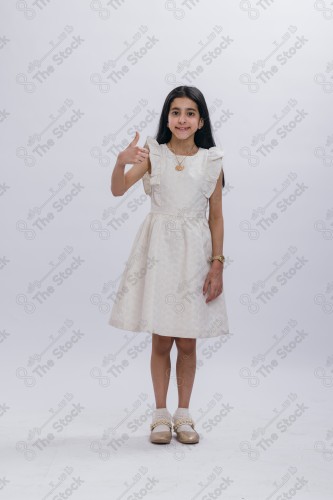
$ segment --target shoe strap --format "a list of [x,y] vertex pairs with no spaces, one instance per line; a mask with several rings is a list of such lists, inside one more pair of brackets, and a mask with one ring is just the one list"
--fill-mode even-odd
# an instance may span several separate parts
[[168,420],[164,418],[161,418],[156,420],[155,419],[154,423],[150,424],[150,427],[152,431],[156,426],[161,425],[167,425],[170,429],[171,431],[172,427],[172,423]]
[[179,426],[180,427],[182,425],[190,425],[193,429],[194,431],[194,421],[190,418],[182,417],[177,419],[176,419],[173,426],[175,431],[177,432]]

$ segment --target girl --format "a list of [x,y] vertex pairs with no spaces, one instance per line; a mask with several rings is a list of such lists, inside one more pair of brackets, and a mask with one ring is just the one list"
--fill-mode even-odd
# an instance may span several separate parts
[[[189,412],[189,405],[196,368],[196,339],[229,334],[228,320],[223,287],[223,250],[224,228],[222,209],[222,188],[225,184],[222,163],[223,151],[214,145],[208,109],[203,94],[196,87],[180,86],[171,91],[164,102],[156,139],[148,136],[144,147],[136,146],[139,139],[138,131],[127,148],[119,154],[111,177],[111,191],[114,196],[121,196],[141,178],[145,193],[151,197],[151,209],[140,226],[118,288],[109,323],[119,329],[152,334],[151,370],[156,406],[152,418],[150,439],[151,443],[170,443],[172,426],[180,443],[198,443],[199,436],[194,427],[194,422]],[[174,342],[178,350],[176,367],[178,394],[178,407],[172,417],[166,407],[167,394],[170,377],[170,352]],[[125,173],[126,164],[133,164],[132,168]],[[209,203],[209,217],[207,221],[206,212]]]

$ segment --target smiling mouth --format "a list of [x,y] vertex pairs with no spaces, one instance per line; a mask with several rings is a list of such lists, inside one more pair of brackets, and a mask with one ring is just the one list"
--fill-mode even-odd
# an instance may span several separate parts
[[179,130],[187,130],[190,128],[188,127],[184,128],[186,127],[181,128],[179,127],[175,127]]

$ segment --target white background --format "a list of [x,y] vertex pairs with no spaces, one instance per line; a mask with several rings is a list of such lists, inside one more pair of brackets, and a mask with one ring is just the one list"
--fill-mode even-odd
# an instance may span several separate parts
[[[0,107],[1,318],[0,333],[1,378],[0,405],[1,446],[0,493],[6,499],[76,498],[81,499],[151,498],[168,499],[282,499],[286,493],[301,499],[329,500],[333,461],[332,403],[333,231],[332,181],[333,9],[329,1],[140,1],[6,1],[1,2],[0,47],[1,78]],[[231,335],[225,338],[197,341],[197,371],[190,409],[201,439],[196,446],[181,445],[175,439],[167,446],[154,446],[147,440],[154,401],[150,373],[151,335],[123,332],[107,325],[113,298],[138,227],[151,207],[140,180],[122,199],[111,196],[110,179],[117,154],[132,140],[137,129],[142,147],[148,134],[155,137],[164,99],[175,85],[196,85],[206,97],[217,145],[223,149],[226,185],[223,194],[225,272],[224,285]],[[171,413],[178,407],[174,350],[168,404]]]

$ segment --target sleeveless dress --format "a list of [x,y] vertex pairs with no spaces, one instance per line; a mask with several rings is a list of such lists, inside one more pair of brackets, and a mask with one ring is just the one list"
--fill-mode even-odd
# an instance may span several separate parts
[[147,136],[147,143],[150,151],[151,173],[146,172],[142,178],[144,191],[151,199],[151,208],[138,230],[116,293],[108,324],[120,329],[129,331],[154,333],[164,336],[187,338],[201,338],[214,337],[229,333],[229,329],[224,290],[214,299],[206,304],[207,292],[204,296],[202,291],[205,280],[211,266],[208,260],[212,253],[212,241],[206,213],[209,199],[215,188],[222,166],[223,151],[217,147],[200,148],[195,155],[186,157],[182,164],[185,168],[181,171],[174,170],[178,160],[166,144],[159,144],[154,138]]

